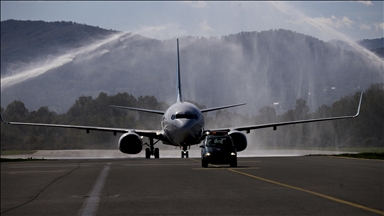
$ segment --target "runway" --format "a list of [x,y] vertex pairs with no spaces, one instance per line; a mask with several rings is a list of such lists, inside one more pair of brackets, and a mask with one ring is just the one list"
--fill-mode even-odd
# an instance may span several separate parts
[[[5,158],[19,158],[50,159],[117,159],[140,158],[145,158],[145,150],[138,154],[125,154],[116,149],[117,150],[98,150],[88,149],[86,150],[39,150],[32,154],[14,155],[5,155],[0,157]],[[248,150],[238,153],[238,157],[283,157],[311,155],[330,155],[346,153],[355,153],[357,152],[335,151],[313,150],[287,149],[263,150],[260,149],[256,150]],[[178,149],[165,149],[167,150],[161,149],[160,152],[160,158],[180,158],[181,156],[180,150]],[[195,146],[189,150],[189,157],[194,158],[201,158],[201,151],[199,147]]]
[[55,160],[22,162],[1,163],[1,215],[384,215],[384,162],[377,160],[365,160],[318,156],[299,156],[297,157],[250,157],[238,158],[238,168],[230,168],[226,166],[213,166],[203,169],[199,158],[181,159],[177,158],[145,159],[138,158],[118,159]]

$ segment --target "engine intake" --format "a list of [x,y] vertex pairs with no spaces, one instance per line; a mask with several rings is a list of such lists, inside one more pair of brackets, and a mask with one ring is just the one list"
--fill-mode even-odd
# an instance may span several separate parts
[[122,153],[129,154],[137,154],[141,152],[143,144],[143,142],[139,135],[135,133],[129,132],[130,133],[123,134],[120,138],[118,142],[119,149]]
[[247,146],[247,140],[246,136],[242,133],[238,131],[230,131],[229,134],[231,137],[233,141],[236,151],[239,152],[245,150]]

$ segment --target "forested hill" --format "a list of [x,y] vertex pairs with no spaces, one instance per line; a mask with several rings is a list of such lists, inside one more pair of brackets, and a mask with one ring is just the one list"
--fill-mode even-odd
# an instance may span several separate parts
[[[380,38],[374,39],[366,39],[358,41],[357,40],[357,44],[358,44],[371,52],[378,56],[382,59],[384,60],[384,37]],[[341,45],[339,44],[343,44],[342,46],[347,49],[351,49],[344,41],[344,43],[341,41],[337,41],[334,43]]]
[[384,36],[383,38],[373,39],[367,39],[358,41],[359,44],[369,50],[373,50],[381,48],[384,48]]
[[16,62],[29,62],[35,60],[38,56],[55,55],[71,49],[83,46],[93,41],[117,32],[112,30],[106,30],[101,28],[73,22],[67,22],[63,21],[59,22],[29,21],[7,20],[1,22],[1,68],[2,74],[9,65],[9,63]]
[[[261,107],[273,105],[279,115],[293,108],[298,97],[306,100],[311,111],[324,104],[330,105],[344,96],[367,88],[373,83],[382,82],[384,74],[380,58],[356,50],[322,41],[316,38],[287,30],[280,29],[260,32],[243,32],[218,38],[184,37],[180,38],[180,55],[183,98],[211,107],[245,102],[249,105],[232,110],[256,114]],[[113,95],[124,91],[136,97],[143,95],[150,95],[169,104],[175,103],[176,39],[161,41],[131,34],[112,34],[108,43],[99,44],[94,42],[114,32],[94,27],[68,22],[59,22],[47,23],[36,21],[2,21],[1,26],[2,53],[1,70],[2,81],[1,98],[1,105],[5,107],[14,100],[23,101],[28,109],[33,110],[46,105],[50,110],[60,113],[65,112],[79,96],[97,96],[101,92]],[[32,75],[40,70],[39,75],[18,83],[3,85],[4,77],[18,78],[15,74]],[[84,43],[94,45],[90,50]],[[49,30],[51,25],[60,30]],[[79,48],[81,52],[73,51],[73,47]],[[16,43],[24,46],[11,45]],[[60,52],[68,54],[61,56]]]

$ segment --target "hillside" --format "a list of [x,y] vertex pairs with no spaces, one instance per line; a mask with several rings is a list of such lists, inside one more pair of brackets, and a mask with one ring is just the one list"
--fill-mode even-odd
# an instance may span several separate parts
[[7,70],[12,64],[25,63],[36,60],[40,57],[51,55],[55,55],[66,52],[71,49],[83,46],[95,40],[97,40],[116,32],[116,31],[107,30],[83,24],[80,24],[72,22],[55,22],[7,20],[1,22],[1,74],[2,76],[6,75]]
[[373,39],[367,39],[359,41],[358,40],[358,44],[359,44],[369,50],[373,50],[377,49],[382,48],[384,47],[384,36],[383,38]]
[[[206,38],[186,37],[180,38],[181,75],[184,98],[209,107],[242,102],[247,102],[248,106],[236,109],[254,114],[263,106],[274,106],[277,112],[281,113],[293,108],[297,98],[304,98],[312,111],[323,104],[330,104],[344,96],[367,88],[370,84],[383,81],[383,68],[373,57],[352,49],[346,49],[333,43],[319,40],[313,37],[282,29],[259,32],[243,32],[218,38]],[[22,72],[33,73],[36,68],[46,68],[47,72],[35,77],[2,89],[2,108],[14,100],[22,100],[28,109],[33,110],[45,105],[59,113],[67,111],[77,98],[82,95],[96,97],[101,91],[111,95],[121,92],[127,92],[135,96],[146,95],[153,95],[159,100],[170,104],[175,101],[176,39],[161,41],[127,33],[111,34],[112,31],[76,24],[77,31],[68,31],[72,36],[63,36],[56,45],[47,45],[41,55],[30,55],[38,45],[32,42],[13,50],[7,44],[9,56],[13,56],[17,52],[26,54],[19,60],[29,67]],[[15,73],[20,70],[8,66],[16,62],[2,56],[2,77]],[[53,33],[36,26],[37,34],[29,39],[51,37]],[[22,41],[16,28],[8,27],[4,34],[13,34],[16,41]],[[110,39],[104,43],[97,43],[99,39],[109,34]],[[56,60],[61,64],[49,65],[50,59]],[[47,59],[42,64],[31,58]],[[97,29],[101,32],[98,36],[92,34]],[[2,23],[2,51],[3,53],[3,21]],[[63,25],[60,21],[50,25]],[[24,22],[28,25],[35,22]]]

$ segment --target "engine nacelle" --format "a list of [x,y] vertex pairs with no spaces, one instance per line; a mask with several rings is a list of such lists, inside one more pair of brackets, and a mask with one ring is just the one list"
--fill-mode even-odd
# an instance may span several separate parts
[[137,154],[141,152],[143,144],[143,142],[141,138],[138,134],[130,132],[129,133],[123,134],[120,138],[118,142],[119,149],[122,153],[131,154]]
[[230,131],[229,134],[231,137],[233,141],[235,148],[237,152],[243,151],[247,146],[247,140],[246,136],[242,133],[238,131]]

